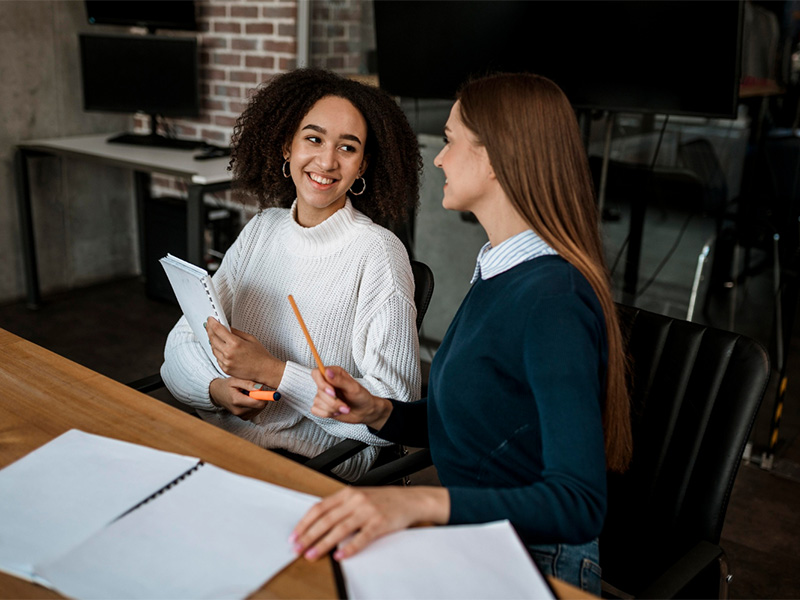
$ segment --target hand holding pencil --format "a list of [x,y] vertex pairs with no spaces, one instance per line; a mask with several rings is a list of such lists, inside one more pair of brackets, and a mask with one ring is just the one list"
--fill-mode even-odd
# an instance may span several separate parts
[[366,424],[376,429],[382,427],[391,411],[392,405],[388,400],[374,396],[341,367],[335,366],[325,367],[312,340],[293,297],[289,294],[288,298],[290,302],[317,364],[318,370],[312,371],[312,376],[318,388],[311,411],[316,416],[324,418],[334,418],[342,422]]

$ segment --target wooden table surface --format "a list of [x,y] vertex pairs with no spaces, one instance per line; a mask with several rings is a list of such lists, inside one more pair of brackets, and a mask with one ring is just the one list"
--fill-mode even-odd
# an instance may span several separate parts
[[[232,472],[266,481],[318,496],[324,496],[339,490],[342,484],[290,460],[259,447],[8,332],[0,328],[0,469],[70,429],[76,429],[172,452],[196,457]],[[314,563],[299,558],[250,596],[257,599],[288,598],[337,598],[337,592],[330,560],[321,560]],[[0,598],[62,598],[58,593],[0,572]],[[560,598],[592,598],[578,589],[552,578],[550,582]]]
[[[328,495],[340,488],[342,484],[285,458],[257,446],[5,331],[0,328],[0,468],[7,465],[72,428],[198,458],[233,472],[320,496]],[[302,559],[295,561],[254,594],[252,598],[335,598],[337,594],[331,565],[327,559],[312,563]],[[61,598],[57,593],[0,572],[0,598]]]

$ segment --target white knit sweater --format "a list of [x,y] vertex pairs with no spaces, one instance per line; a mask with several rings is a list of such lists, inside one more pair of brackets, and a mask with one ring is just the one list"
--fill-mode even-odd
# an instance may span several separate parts
[[294,220],[296,204],[290,209],[267,208],[247,224],[226,255],[212,280],[231,326],[255,336],[274,355],[287,363],[279,389],[281,400],[269,403],[252,421],[245,421],[211,404],[208,385],[219,375],[201,346],[209,341],[196,339],[183,316],[168,335],[161,374],[170,392],[181,401],[197,409],[203,419],[266,448],[282,448],[311,458],[346,437],[373,444],[335,471],[345,479],[355,479],[368,469],[384,441],[370,433],[365,425],[349,425],[309,414],[316,388],[310,373],[316,362],[286,296],[292,294],[324,364],[342,366],[375,395],[409,402],[419,398],[421,381],[413,279],[407,253],[396,236],[355,209],[348,199],[345,206],[319,225],[305,229]]

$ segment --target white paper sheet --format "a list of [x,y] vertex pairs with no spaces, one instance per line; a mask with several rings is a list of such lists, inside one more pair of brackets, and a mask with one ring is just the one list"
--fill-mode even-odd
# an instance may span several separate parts
[[41,581],[34,575],[34,565],[60,555],[198,464],[198,459],[165,452],[75,430],[70,430],[0,471],[0,570],[28,580]]
[[508,521],[500,521],[495,523],[409,529],[391,534],[379,539],[356,555],[341,562],[349,600],[423,600],[432,599],[475,600],[539,598],[555,598]]
[[36,568],[62,593],[77,598],[115,598],[140,599],[244,598],[296,558],[287,540],[293,527],[319,498],[235,474],[206,463],[170,489],[114,523],[61,558]]

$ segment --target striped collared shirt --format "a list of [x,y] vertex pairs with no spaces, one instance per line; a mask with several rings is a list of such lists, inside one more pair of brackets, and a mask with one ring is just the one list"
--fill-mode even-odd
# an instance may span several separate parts
[[489,241],[479,251],[473,276],[470,283],[474,283],[479,277],[484,281],[511,269],[521,263],[544,255],[557,255],[557,252],[553,249],[532,230],[526,230],[504,241],[494,249]]

